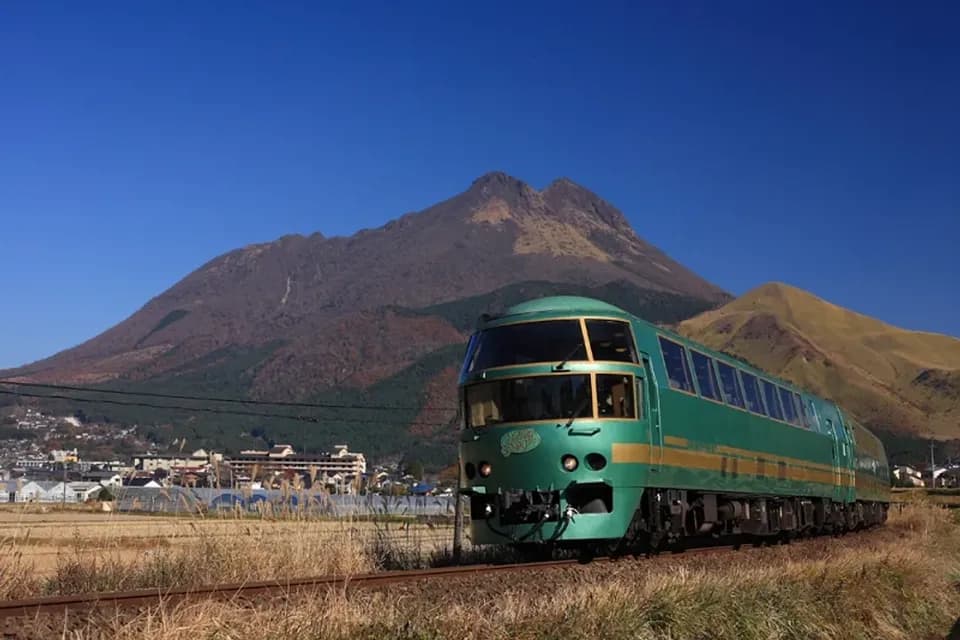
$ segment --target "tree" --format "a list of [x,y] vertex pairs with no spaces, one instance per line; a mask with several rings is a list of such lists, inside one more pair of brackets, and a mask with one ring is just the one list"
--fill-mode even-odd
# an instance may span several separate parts
[[414,460],[406,465],[405,472],[413,477],[419,481],[423,479],[424,472],[424,468],[422,463],[418,460]]

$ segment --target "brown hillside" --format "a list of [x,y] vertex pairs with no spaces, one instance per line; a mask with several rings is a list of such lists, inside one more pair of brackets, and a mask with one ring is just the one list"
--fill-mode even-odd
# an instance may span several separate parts
[[[621,211],[594,193],[564,178],[540,190],[499,171],[479,177],[463,192],[433,206],[347,237],[285,235],[276,241],[239,248],[206,263],[114,327],[80,345],[14,371],[0,372],[26,381],[93,384],[133,389],[275,400],[326,399],[342,404],[449,407],[455,403],[454,369],[477,315],[532,297],[556,294],[594,295],[659,321],[675,322],[728,301],[732,296],[695,274],[637,235]],[[323,426],[313,430],[316,446],[343,441],[372,453],[397,449],[417,438],[432,446],[435,431],[452,441],[454,431],[443,428],[452,415],[426,411],[422,413],[319,412]],[[251,444],[230,438],[245,431],[238,420],[208,418],[191,423],[190,437],[198,441],[210,436],[243,447]],[[310,438],[298,425],[247,424],[279,440]],[[183,421],[182,417],[139,409],[118,418],[143,422]],[[113,407],[98,407],[104,414],[117,412]]]
[[761,367],[840,403],[868,425],[888,431],[946,438],[960,437],[960,340],[943,335],[904,330],[835,305],[799,289],[779,283],[770,283],[757,288],[724,306],[682,322],[678,327],[680,332],[709,346],[735,354]]

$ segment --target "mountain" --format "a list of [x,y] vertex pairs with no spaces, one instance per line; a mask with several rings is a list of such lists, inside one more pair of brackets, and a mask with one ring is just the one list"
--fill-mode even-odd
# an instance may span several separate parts
[[613,302],[654,321],[675,322],[729,301],[732,297],[637,236],[620,210],[570,179],[559,179],[540,191],[504,173],[493,172],[476,179],[466,191],[422,211],[406,214],[376,229],[365,229],[349,237],[291,236],[234,250],[201,266],[118,325],[80,345],[7,374],[26,380],[274,400],[330,401],[346,405],[397,405],[405,408],[388,414],[357,410],[313,411],[319,425],[268,419],[214,417],[142,408],[96,407],[110,417],[158,424],[174,434],[228,447],[251,446],[251,439],[289,439],[312,446],[328,446],[341,439],[375,454],[410,448],[451,451],[453,410],[432,411],[454,405],[457,363],[477,315],[529,298],[555,294],[590,295]]
[[839,402],[869,427],[889,436],[960,438],[960,340],[943,335],[904,330],[832,304],[800,289],[779,283],[769,283],[750,291],[730,303],[679,323],[678,331],[713,348],[729,352],[786,379]]

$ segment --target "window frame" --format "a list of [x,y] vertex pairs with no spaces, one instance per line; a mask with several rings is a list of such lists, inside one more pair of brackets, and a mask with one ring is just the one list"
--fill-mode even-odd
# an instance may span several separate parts
[[[592,317],[582,316],[580,318],[582,331],[585,339],[585,344],[588,352],[589,362],[608,363],[615,363],[621,365],[626,365],[641,366],[641,357],[632,328],[632,324],[629,320],[601,317]],[[628,347],[630,351],[631,360],[605,360],[597,359],[594,354],[588,324],[590,322],[615,322],[626,325]]]
[[[601,420],[630,421],[641,421],[643,414],[642,407],[639,406],[637,400],[637,383],[640,378],[634,373],[609,371],[591,372],[594,400],[594,419]],[[634,412],[634,417],[612,416],[604,416],[600,414],[599,379],[600,376],[604,376],[625,377],[630,379],[630,392],[632,395],[632,404]]]
[[[720,389],[724,404],[729,407],[745,411],[747,411],[743,389],[740,384],[740,377],[738,374],[739,368],[727,362],[718,359],[716,360],[717,368],[717,378],[720,383]],[[737,405],[729,402],[720,372],[722,365],[729,368],[733,375],[733,382],[736,388],[738,395],[741,404]]]
[[470,420],[470,404],[468,396],[471,387],[479,386],[484,384],[504,382],[520,379],[538,378],[577,377],[586,377],[587,387],[592,397],[592,401],[588,405],[590,412],[584,416],[577,416],[575,420],[597,419],[596,384],[594,372],[565,372],[507,375],[491,379],[478,380],[464,386],[464,423],[467,429],[481,430],[499,427],[503,424],[518,425],[543,424],[554,424],[567,418],[562,417],[558,418],[518,421],[503,421],[480,425],[471,425]]
[[[671,338],[658,334],[658,345],[661,358],[667,377],[667,387],[669,390],[687,394],[695,397],[699,397],[696,389],[694,380],[691,371],[691,364],[688,357],[688,348],[683,344]],[[667,364],[666,356],[664,352],[664,342],[667,342],[678,347],[682,350],[682,356],[681,361],[683,364],[686,380],[690,388],[686,389],[674,386],[669,366]]]
[[[694,379],[696,383],[698,395],[703,399],[720,404],[724,404],[722,395],[722,391],[714,364],[716,359],[695,349],[690,349],[689,352],[691,366]],[[708,373],[712,384],[716,393],[716,397],[709,397],[704,395],[696,367],[695,355],[699,355],[707,360]]]
[[747,410],[754,415],[770,418],[765,406],[762,391],[760,387],[760,380],[758,376],[750,372],[745,371],[739,368],[738,369],[741,385],[744,392],[744,399],[746,404],[748,404],[746,394],[747,385],[743,376],[749,376],[753,381],[754,388],[756,392],[756,398],[760,408],[760,413],[748,406]]
[[[763,377],[758,377],[759,382],[761,387],[763,400],[768,412],[768,417],[773,420],[781,422],[786,422],[782,407],[780,403],[779,395],[777,391],[778,385]],[[771,410],[765,389],[766,389],[765,384],[773,389],[773,395],[776,406],[780,413],[780,417],[776,417]]]
[[[793,399],[793,391],[782,385],[776,385],[781,406],[784,411],[784,422],[796,426],[801,426]],[[789,399],[789,403],[784,402],[784,396]]]

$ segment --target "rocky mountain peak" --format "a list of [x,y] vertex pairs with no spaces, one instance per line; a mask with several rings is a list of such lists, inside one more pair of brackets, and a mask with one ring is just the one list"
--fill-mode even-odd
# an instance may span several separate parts
[[618,230],[630,230],[630,225],[623,213],[611,204],[590,190],[563,176],[554,181],[543,190],[542,195],[545,201],[550,208],[562,214],[575,212],[581,215],[585,214],[596,219],[606,225]]

